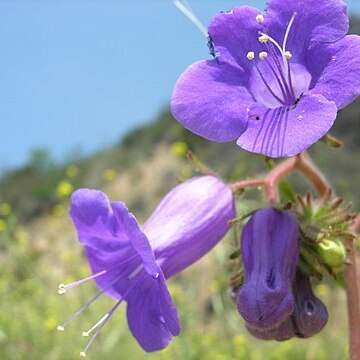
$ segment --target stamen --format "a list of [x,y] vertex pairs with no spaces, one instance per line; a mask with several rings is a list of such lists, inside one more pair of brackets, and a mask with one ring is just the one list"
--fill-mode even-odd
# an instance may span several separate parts
[[66,293],[67,291],[68,290],[81,284],[88,281],[93,279],[99,276],[101,276],[114,269],[124,265],[134,259],[139,255],[135,254],[124,261],[120,263],[118,263],[108,268],[97,273],[75,282],[67,285],[63,284],[60,284],[58,288],[58,294],[62,295]]
[[104,270],[97,273],[70,284],[64,285],[66,284],[60,284],[58,288],[58,294],[62,295],[66,293],[67,291],[68,290],[81,284],[100,276],[105,274],[107,271],[108,270]]
[[292,81],[291,71],[290,66],[290,62],[288,62],[288,75],[289,83],[289,87],[291,91],[293,99],[295,100],[296,97],[294,91]]
[[129,280],[133,279],[144,267],[143,263],[142,265],[141,263],[128,277]]
[[289,34],[295,18],[297,14],[295,11],[291,19],[290,20],[286,30],[283,42],[283,50],[285,53],[286,49],[286,46]]
[[[96,300],[105,292],[107,291],[117,283],[121,277],[118,277],[108,286],[104,289],[100,291],[91,299],[83,306],[76,312],[65,322],[62,324],[57,326],[57,330],[60,331],[64,331],[67,326],[73,321],[84,311]],[[121,265],[135,258],[137,256],[132,256],[124,262],[119,265]],[[133,277],[138,274],[141,270],[139,268],[141,265],[133,271],[133,274],[136,270],[137,272]],[[62,288],[66,285],[60,283],[59,288],[64,289]],[[100,276],[101,271],[100,273],[95,274],[95,275]],[[108,270],[103,270],[106,271],[110,271]]]
[[249,61],[254,60],[255,56],[255,53],[253,52],[248,52],[247,57]]
[[290,51],[286,51],[284,54],[285,58],[288,60],[290,60],[292,57],[292,55]]
[[[288,98],[287,93],[281,80],[276,72],[276,71],[273,67],[268,59],[266,59],[266,62],[269,67],[274,75],[278,83],[284,99],[284,103],[286,102]],[[286,85],[285,86],[286,88]]]
[[117,308],[138,283],[142,280],[145,274],[142,274],[137,280],[132,283],[130,287],[126,290],[124,294],[114,306],[101,320],[102,320],[100,324],[98,326],[97,324],[97,329],[95,333],[90,340],[83,351],[79,354],[84,357],[85,357],[87,352],[89,348],[100,332],[101,330],[104,326],[109,320]]
[[259,58],[262,60],[264,60],[268,55],[268,53],[266,52],[260,52],[259,54]]
[[269,37],[268,36],[264,34],[265,35],[261,35],[258,39],[260,43],[265,43],[269,41]]
[[[283,54],[283,50],[279,44],[278,44],[276,40],[273,39],[273,38],[266,34],[262,32],[260,32],[260,35],[265,36],[267,39],[269,41],[275,45],[279,50],[281,54]],[[259,36],[259,40],[260,42],[260,38]]]
[[74,320],[84,311],[96,300],[106,291],[115,283],[114,281],[108,288],[99,292],[90,300],[76,312],[65,322],[62,324],[57,326],[57,330],[60,331],[64,331],[67,326]]
[[84,337],[88,337],[90,333],[94,330],[106,320],[109,315],[108,313],[106,314],[93,326],[87,331],[82,332],[82,336]]
[[274,61],[277,69],[278,69],[280,77],[284,86],[285,90],[287,95],[285,97],[287,103],[291,98],[292,100],[292,89],[290,90],[286,79],[286,75],[285,71],[282,67],[278,58],[275,51],[274,45],[272,43],[268,43],[270,44],[267,44],[268,49],[270,49],[271,54]]
[[265,78],[260,69],[256,63],[255,61],[255,66],[262,80],[269,91],[274,98],[281,103],[281,104],[286,105],[283,100],[278,97],[271,88],[269,84],[267,82]]
[[258,14],[256,17],[256,21],[260,24],[262,24],[264,21],[264,16],[262,14]]

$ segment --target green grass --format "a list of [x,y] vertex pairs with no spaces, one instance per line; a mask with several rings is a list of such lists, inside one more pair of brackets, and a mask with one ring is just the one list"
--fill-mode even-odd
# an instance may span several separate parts
[[[48,216],[23,229],[11,215],[7,218],[8,228],[0,234],[1,261],[0,296],[0,359],[11,360],[66,360],[79,359],[79,354],[88,340],[81,337],[81,332],[90,328],[110,309],[114,301],[106,296],[98,300],[63,332],[58,332],[55,327],[70,316],[97,292],[93,283],[86,283],[62,296],[57,295],[57,285],[63,281],[68,282],[87,276],[89,270],[67,215]],[[122,305],[102,331],[87,354],[89,359],[147,359],[216,360],[239,359],[304,359],[311,360],[332,359],[337,360],[346,358],[347,330],[344,293],[325,284],[317,285],[317,291],[328,307],[330,314],[329,323],[323,332],[311,339],[297,339],[282,343],[261,341],[250,337],[245,330],[243,322],[228,295],[228,280],[231,274],[228,257],[231,252],[231,236],[201,261],[168,282],[181,319],[182,331],[166,350],[149,355],[140,349],[127,328],[125,313],[126,304]]]

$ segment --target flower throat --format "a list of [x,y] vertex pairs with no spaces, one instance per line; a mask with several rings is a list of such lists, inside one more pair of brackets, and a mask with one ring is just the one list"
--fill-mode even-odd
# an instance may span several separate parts
[[[251,88],[255,98],[264,105],[272,108],[276,108],[280,106],[289,106],[296,105],[301,94],[308,89],[311,80],[311,76],[303,66],[298,64],[292,64],[290,67],[290,61],[294,55],[287,49],[287,44],[290,32],[297,15],[296,11],[288,23],[281,46],[275,39],[264,32],[260,31],[258,41],[265,46],[265,51],[261,51],[258,55],[259,62],[256,58],[255,52],[251,51],[247,53],[247,59],[254,62],[254,70],[251,77]],[[260,14],[256,16],[256,21],[260,24],[264,23],[264,16]]]

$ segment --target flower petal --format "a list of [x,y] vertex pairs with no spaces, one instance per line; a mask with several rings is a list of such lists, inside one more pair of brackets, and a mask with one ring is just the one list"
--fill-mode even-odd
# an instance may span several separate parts
[[[111,205],[105,194],[100,191],[87,189],[80,189],[73,193],[71,199],[71,204],[70,215],[74,223],[79,236],[80,242],[86,247],[94,249],[97,251],[111,254],[117,251],[122,251],[126,252],[130,246],[125,228],[116,222],[111,209]],[[124,204],[124,213],[129,214]],[[114,259],[116,258],[114,254]]]
[[248,151],[263,154],[273,158],[282,157],[287,157],[295,155],[308,148],[326,134],[332,126],[336,118],[337,112],[337,108],[334,102],[330,102],[321,95],[317,94],[307,93],[301,97],[298,104],[291,107],[282,107],[275,109],[269,109],[258,104],[252,107],[249,112],[249,116],[248,127],[237,140],[237,144],[242,148]]
[[289,34],[286,50],[289,50],[294,56],[293,60],[302,59],[306,54],[306,50],[317,42],[324,42],[329,43],[337,41],[347,34],[349,26],[349,22],[346,9],[346,4],[341,0],[269,0],[267,3],[267,9],[268,13],[265,17],[265,31],[282,45],[286,29],[292,16],[296,13],[294,21]]
[[277,327],[272,329],[267,329],[255,328],[248,324],[245,325],[250,334],[257,338],[264,340],[271,340],[284,341],[288,340],[296,335],[293,327],[292,318],[291,320],[292,314],[288,318]]
[[278,327],[292,312],[294,308],[294,301],[291,289],[291,285],[297,265],[299,253],[298,244],[298,227],[295,217],[290,213],[269,208],[259,210],[254,213],[248,223],[244,226],[241,238],[241,251],[245,273],[245,282],[239,293],[238,310],[247,323],[249,327],[257,329],[272,329]]
[[219,60],[238,64],[245,70],[252,66],[247,57],[248,52],[253,52],[257,53],[261,51],[263,47],[258,40],[259,36],[259,31],[262,30],[262,26],[256,21],[256,16],[262,13],[259,9],[248,6],[242,6],[236,7],[231,11],[221,13],[214,16],[208,29],[210,37],[214,43],[216,50],[220,53]]
[[152,276],[157,276],[158,272],[158,266],[155,261],[154,255],[152,250],[148,239],[145,234],[141,230],[137,221],[134,215],[128,211],[127,207],[121,202],[111,202],[112,207],[115,219],[119,227],[123,227],[125,231],[128,236],[129,241],[138,255],[140,256],[144,265],[145,270]]
[[318,46],[311,50],[308,55],[308,62],[307,67],[312,75],[312,83],[310,88],[313,88],[311,92],[321,94],[329,101],[334,101],[340,110],[352,102],[360,93],[360,36],[354,35],[348,35],[336,43]]
[[79,189],[71,196],[71,207],[70,214],[75,225],[80,242],[84,245],[86,254],[93,273],[95,274],[102,271],[110,269],[106,274],[95,278],[98,287],[119,300],[129,286],[128,276],[140,266],[144,267],[149,276],[155,276],[161,271],[156,262],[147,238],[141,231],[136,220],[123,203],[110,203],[105,194],[99,191],[86,189]]
[[192,132],[205,138],[212,141],[224,142],[236,139],[246,127],[247,115],[246,116],[247,107],[254,102],[252,97],[246,88],[247,81],[247,77],[241,69],[235,66],[215,61],[202,61],[192,64],[181,76],[178,80],[175,86],[171,101],[171,110],[174,117],[186,128]]
[[293,316],[293,321],[297,331],[297,336],[305,338],[312,337],[323,329],[328,320],[328,313],[326,308],[322,301],[313,294],[309,277],[304,275],[299,271],[297,271],[294,283],[294,295],[296,304]]
[[156,279],[150,278],[143,282],[136,290],[136,294],[128,298],[127,317],[130,330],[141,346],[148,352],[160,350],[166,347],[174,336],[179,335],[180,331],[179,321],[176,310],[172,301],[166,285],[165,279],[162,274]]
[[122,202],[114,202],[110,203],[105,194],[95,190],[82,189],[75,192],[72,196],[72,204],[70,214],[74,222],[80,240],[84,246],[88,260],[94,274],[107,270],[106,273],[94,278],[100,289],[119,300],[126,300],[128,304],[128,317],[129,327],[140,345],[147,351],[154,351],[166,347],[173,337],[179,334],[180,328],[177,312],[167,288],[164,276],[156,262],[148,240],[140,228],[135,218]]
[[214,176],[204,176],[191,179],[179,185],[166,195],[152,215],[144,225],[143,230],[149,240],[158,263],[161,267],[166,278],[174,275],[189,266],[203,256],[218,243],[230,228],[229,220],[235,217],[235,206],[231,189]]

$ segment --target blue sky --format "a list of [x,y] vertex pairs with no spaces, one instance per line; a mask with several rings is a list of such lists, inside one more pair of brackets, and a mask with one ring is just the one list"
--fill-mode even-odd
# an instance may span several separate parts
[[[205,38],[175,7],[170,0],[97,0],[0,0],[0,171],[23,165],[27,160],[31,149],[46,148],[59,160],[67,159],[75,150],[87,155],[104,146],[111,145],[130,129],[151,119],[167,105],[176,79],[187,66],[196,60],[208,57]],[[192,0],[191,5],[206,26],[214,14],[221,10],[226,10],[243,3],[264,7],[265,1],[201,0]],[[360,1],[348,1],[349,10],[360,13]]]

